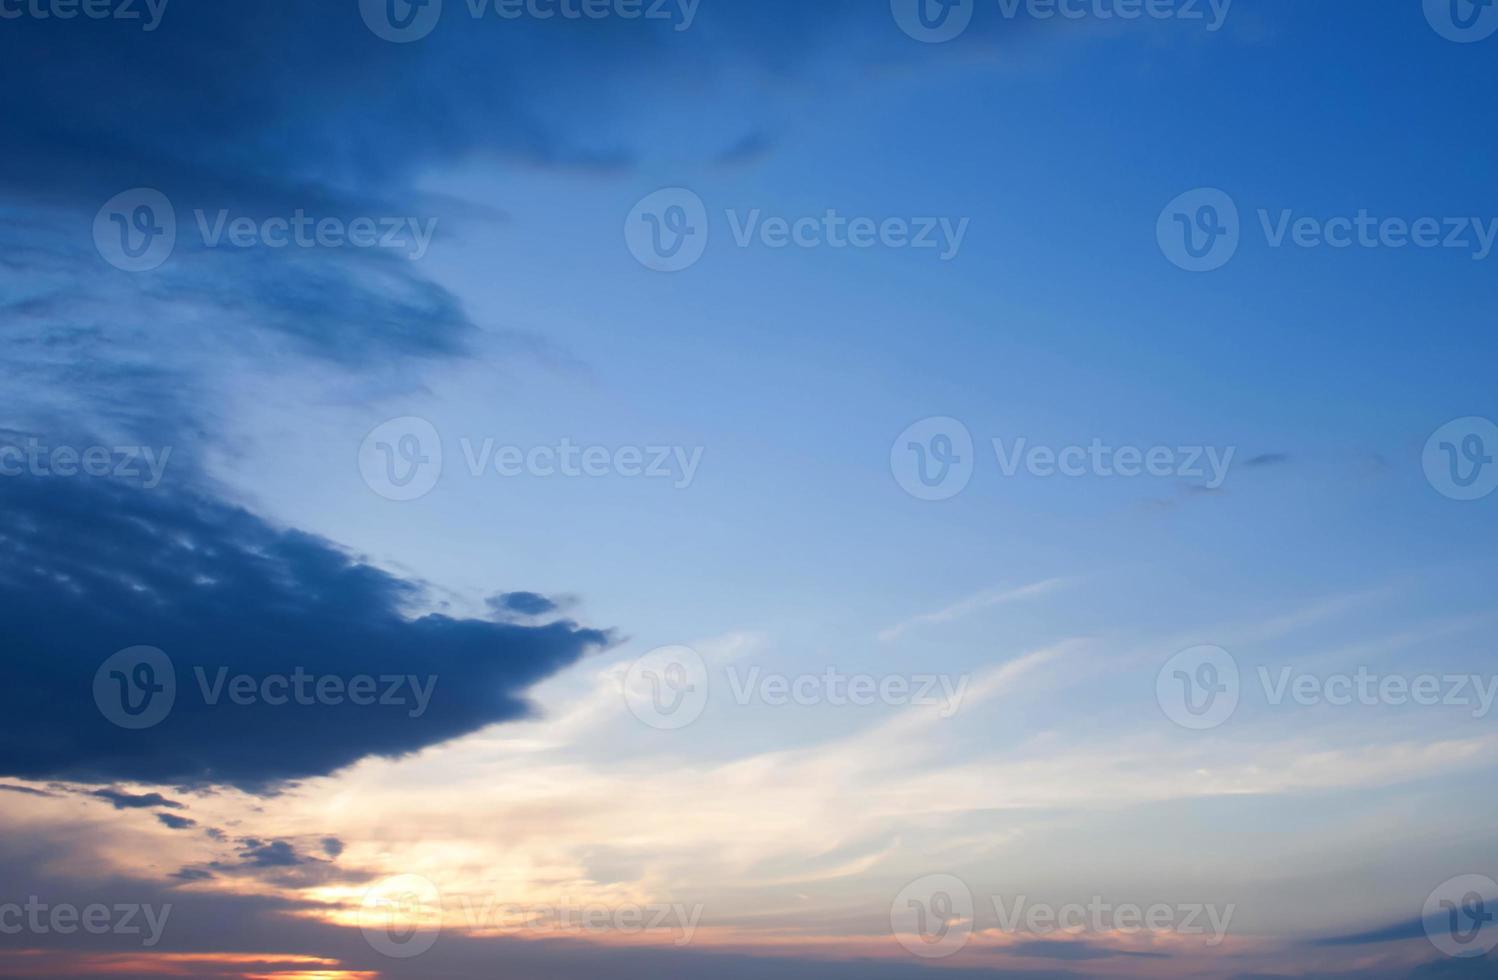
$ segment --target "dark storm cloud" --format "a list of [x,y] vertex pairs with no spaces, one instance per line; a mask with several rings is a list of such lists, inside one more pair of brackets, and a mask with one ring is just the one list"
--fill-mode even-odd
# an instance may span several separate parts
[[[399,756],[530,712],[524,689],[608,642],[607,634],[565,621],[533,627],[412,612],[423,602],[422,586],[362,563],[314,535],[274,527],[248,512],[196,494],[76,479],[16,477],[0,479],[0,603],[7,609],[7,684],[0,688],[0,773],[27,779],[63,778],[83,782],[129,781],[200,787],[220,783],[263,792],[289,780],[327,774],[367,756]],[[134,646],[157,647],[170,658],[177,689],[169,714],[153,727],[126,731],[106,718],[94,696],[94,676],[111,653]],[[318,695],[308,703],[269,704],[258,681],[271,675],[291,677],[298,671],[315,678],[378,678],[379,699],[370,704]],[[105,788],[94,794],[120,807],[172,805],[155,793],[140,797]],[[251,677],[250,703],[235,703],[222,685],[215,704],[210,697],[219,677]],[[383,703],[394,678],[407,678],[400,703]],[[430,694],[423,711],[414,710],[416,686]]]

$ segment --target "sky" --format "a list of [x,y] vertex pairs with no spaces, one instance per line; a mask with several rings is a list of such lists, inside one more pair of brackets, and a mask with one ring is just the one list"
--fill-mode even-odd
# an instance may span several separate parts
[[1488,164],[1498,147],[1498,6],[1466,0],[821,0],[264,0],[0,0],[0,321],[8,396],[0,409],[0,579],[9,683],[0,686],[0,976],[320,980],[647,978],[1477,977],[1498,975],[1498,750],[1497,563],[1498,198]]

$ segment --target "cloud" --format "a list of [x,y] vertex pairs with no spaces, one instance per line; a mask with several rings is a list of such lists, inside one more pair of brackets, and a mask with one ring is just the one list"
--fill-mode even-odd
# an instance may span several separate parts
[[948,623],[993,606],[1048,594],[1067,584],[1068,579],[1052,578],[1016,588],[989,590],[969,597],[936,611],[916,616],[879,631],[878,640],[888,642],[897,639],[906,632],[917,627]]
[[252,838],[243,842],[242,859],[248,866],[264,868],[294,867],[303,863],[303,859],[296,854],[295,849],[289,842],[281,840],[266,843]]
[[181,817],[173,814],[163,813],[157,813],[156,816],[159,822],[171,829],[178,830],[188,829],[192,827],[196,826],[196,821],[189,818]]
[[491,597],[488,601],[491,608],[502,614],[517,613],[524,616],[538,616],[558,610],[558,604],[550,598],[531,592],[508,592]]
[[160,793],[133,794],[113,789],[94,790],[90,795],[109,801],[117,810],[162,807],[177,809],[185,808],[182,803],[165,798]]
[[1017,956],[1072,961],[1086,961],[1122,957],[1166,959],[1170,956],[1164,953],[1145,951],[1119,950],[1082,941],[1070,940],[1057,941],[1051,940],[1033,940],[998,948],[1004,953]]
[[[19,778],[195,786],[230,785],[262,793],[301,778],[326,775],[369,755],[398,756],[531,713],[525,688],[610,642],[607,634],[564,620],[535,627],[420,613],[424,587],[363,563],[317,536],[277,527],[203,493],[158,488],[150,491],[102,480],[20,477],[0,480],[0,601],[10,612],[7,644],[13,675],[0,693],[0,772]],[[170,660],[177,691],[166,717],[152,727],[126,731],[109,721],[99,702],[92,695],[96,672],[113,652],[142,645],[161,649]],[[164,798],[103,789],[94,794],[120,807],[171,806]],[[280,704],[276,679],[303,678],[296,701]],[[364,703],[355,703],[353,681],[372,677]],[[338,688],[318,688],[305,678],[328,679]]]

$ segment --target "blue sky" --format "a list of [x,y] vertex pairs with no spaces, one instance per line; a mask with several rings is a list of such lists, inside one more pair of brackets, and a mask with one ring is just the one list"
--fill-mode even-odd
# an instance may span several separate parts
[[[1494,261],[1471,230],[1472,248],[1273,246],[1264,221],[1469,219],[1498,231],[1492,81],[1498,37],[1443,37],[1440,3],[1232,3],[1217,31],[1196,20],[1039,19],[979,0],[961,37],[932,45],[902,33],[887,4],[703,3],[691,22],[474,20],[450,0],[430,36],[397,45],[373,36],[351,1],[233,14],[173,0],[157,29],[23,17],[0,25],[9,68],[0,277],[16,396],[0,426],[18,444],[173,447],[160,490],[31,473],[12,478],[5,587],[27,616],[11,703],[0,820],[24,846],[2,854],[19,879],[78,897],[98,887],[76,860],[43,861],[57,828],[99,835],[95,864],[198,917],[254,906],[240,934],[166,936],[171,957],[120,971],[299,978],[317,956],[332,976],[472,975],[509,943],[562,976],[591,976],[594,941],[517,936],[443,915],[444,939],[412,962],[374,956],[353,927],[374,883],[415,874],[443,893],[521,902],[700,903],[697,949],[604,936],[636,970],[710,961],[725,971],[966,970],[979,975],[1483,975],[1493,958],[1453,959],[1421,927],[1426,899],[1462,876],[1494,877],[1493,715],[1469,705],[1271,703],[1260,676],[1469,677],[1474,698],[1494,679],[1494,496],[1460,500],[1421,461],[1495,417]],[[105,656],[140,643],[165,649],[189,698],[191,665],[267,674],[303,662],[340,677],[376,666],[439,678],[428,721],[310,709],[302,719],[181,709],[145,736],[104,728],[86,685]],[[1058,906],[1090,898],[1234,907],[1226,943],[1105,928],[1038,947],[995,922],[987,898],[1020,894]],[[416,260],[381,249],[205,247],[192,214],[436,220],[430,247]],[[937,248],[738,245],[745,220],[823,216],[944,221],[962,235]],[[905,703],[780,705],[734,693],[751,676],[813,677],[936,678],[964,692],[950,713]],[[92,233],[112,194],[157,188],[175,207],[178,244],[157,270],[123,272]],[[889,912],[903,888],[949,873],[970,887],[980,911],[953,919],[968,943],[939,963],[908,955]],[[662,458],[669,477],[470,473],[467,456],[491,447],[625,447]],[[1156,237],[1175,198],[1221,190],[1238,210],[1240,245],[1219,269],[1187,272]],[[1219,646],[1242,673],[1238,708],[1223,722],[1193,731],[1156,686],[1174,655]],[[1172,476],[1007,475],[995,445],[1163,448]],[[669,274],[637,262],[633,208],[660,190],[701,203],[707,238],[700,260]],[[972,438],[967,485],[928,501],[906,491],[910,426],[952,419]],[[682,646],[706,696],[699,718],[673,731],[638,715],[651,650]],[[396,500],[372,473],[411,431],[443,464],[417,499]],[[184,830],[89,795],[101,785],[178,800],[195,825]],[[90,972],[83,949],[24,934],[16,948],[59,976]],[[53,697],[88,721],[75,744],[29,712]],[[537,616],[485,600],[519,591],[552,599]],[[163,604],[128,614],[133,582]],[[286,961],[249,975],[236,952]],[[1177,473],[1189,454],[1226,471]],[[234,740],[266,730],[260,754]]]

